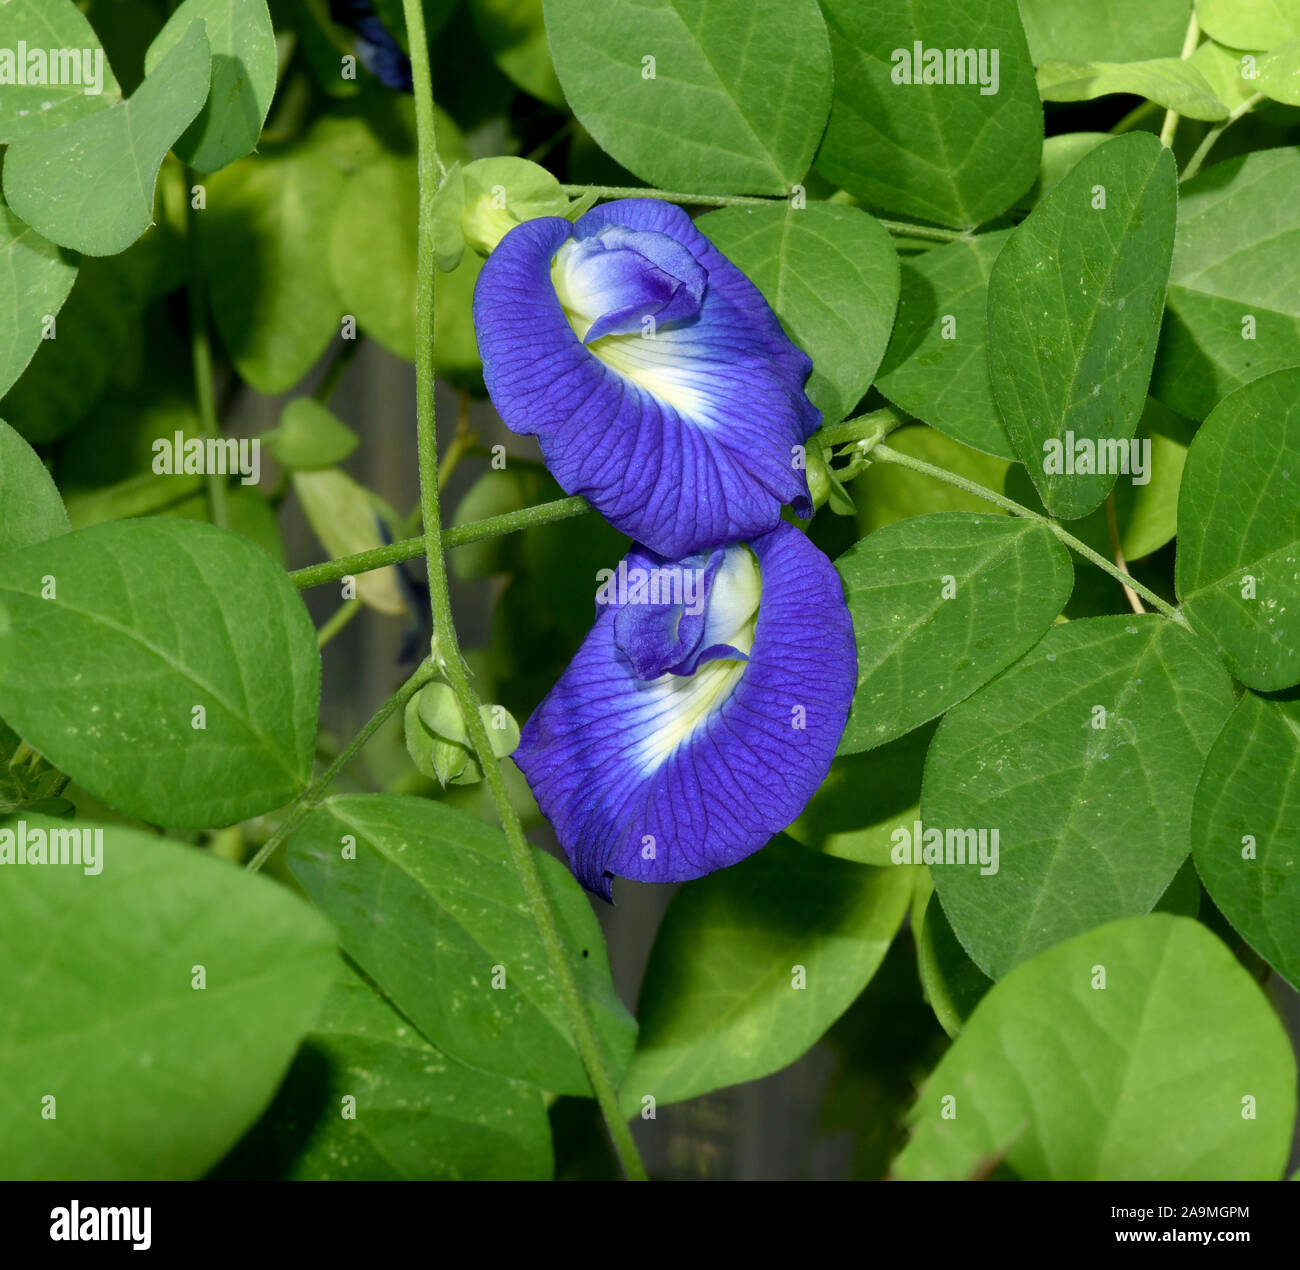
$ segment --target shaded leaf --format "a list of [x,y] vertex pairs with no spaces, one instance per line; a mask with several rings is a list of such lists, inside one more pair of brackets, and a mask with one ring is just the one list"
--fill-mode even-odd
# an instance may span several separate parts
[[199,244],[214,316],[223,342],[241,376],[262,393],[279,393],[295,386],[311,368],[339,329],[340,305],[328,267],[322,267],[334,214],[343,190],[343,179],[328,159],[307,148],[278,156],[245,159],[223,170],[208,183],[207,210],[200,218]]
[[807,1051],[856,998],[877,970],[903,917],[912,884],[912,870],[893,868],[875,869],[807,851],[779,837],[740,864],[702,878],[677,892],[655,938],[638,1005],[641,1034],[635,1057],[621,1087],[620,1101],[626,1115],[638,1114],[648,1094],[659,1103],[678,1101],[778,1071]]
[[994,262],[1010,235],[1009,229],[958,241],[903,261],[898,319],[876,384],[880,392],[895,405],[966,445],[1004,459],[1017,457],[994,401],[989,375],[987,336],[988,281]]
[[[220,1171],[220,1177],[267,1177],[290,1180],[542,1180],[551,1177],[550,1131],[543,1099],[536,1089],[462,1066],[436,1050],[361,976],[342,963],[316,1021],[271,1108]],[[345,1096],[355,1099],[354,1116],[345,1119],[340,1113]]]
[[249,153],[256,146],[275,91],[277,67],[276,42],[267,0],[185,0],[173,13],[146,53],[145,72],[152,73],[171,49],[182,40],[194,20],[202,18],[213,61],[209,97],[196,119],[173,146],[177,157],[202,173],[210,173]]

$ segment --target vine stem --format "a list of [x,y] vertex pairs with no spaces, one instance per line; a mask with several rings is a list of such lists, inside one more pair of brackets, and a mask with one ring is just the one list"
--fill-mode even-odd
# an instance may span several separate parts
[[1179,178],[1180,182],[1188,180],[1196,175],[1214,144],[1230,126],[1264,100],[1264,94],[1256,93],[1240,103],[1221,124],[1209,131],[1191,157]]
[[[442,530],[441,539],[443,551],[586,514],[593,509],[582,496],[574,495]],[[345,577],[405,562],[425,554],[427,540],[422,536],[407,538],[381,547],[305,567],[290,573],[290,579],[300,590],[337,581]],[[885,423],[887,432],[906,421],[892,408],[886,408],[826,427],[815,435],[825,447],[862,438],[865,428]],[[445,484],[449,472],[445,463],[439,467],[440,486]]]
[[[786,196],[769,196],[714,195],[669,191],[646,187],[591,186],[576,184],[566,184],[561,187],[571,197],[593,192],[598,199],[653,198],[685,206],[713,207],[746,206],[772,206],[786,204]],[[890,233],[941,242],[950,242],[970,237],[969,232],[965,231],[892,220],[876,217],[877,221]]]
[[[192,190],[194,173],[188,168],[184,168],[186,215],[186,233],[189,273],[187,298],[191,352],[197,411],[202,434],[205,438],[216,439],[220,434],[216,408],[212,357],[203,274],[198,244],[198,213],[193,204]],[[206,475],[207,498],[213,524],[226,529],[229,524],[225,478],[210,470]]]
[[[1179,112],[1171,108],[1166,111],[1159,138],[1164,147],[1172,149],[1180,117]],[[1195,51],[1200,35],[1199,23],[1194,11],[1190,19],[1181,53],[1181,59],[1185,61],[1190,58]]]
[[397,710],[404,707],[411,697],[433,678],[434,672],[427,660],[379,708],[371,718],[327,768],[293,804],[286,818],[247,864],[248,871],[257,872],[306,817],[319,803],[338,775],[389,717]]
[[1019,517],[1032,520],[1042,524],[1067,547],[1139,595],[1164,616],[1185,627],[1189,625],[1182,613],[1099,553],[1071,534],[1057,522],[977,483],[877,442],[872,448],[872,458],[907,468],[953,486]]
[[[584,498],[575,495],[468,523],[440,532],[443,551],[518,531],[583,515],[592,509]],[[291,573],[289,577],[300,590],[339,580],[346,576],[370,571],[414,559],[426,553],[427,539],[422,536],[403,539],[385,546],[305,567]]]
[[[1118,524],[1114,494],[1112,490],[1107,496],[1105,504],[1108,532],[1114,562],[1119,569],[1127,573],[1127,563],[1123,553]],[[1128,583],[1123,583],[1123,589],[1130,606],[1136,614],[1144,614],[1145,610],[1139,597]]]
[[[467,426],[467,406],[462,402],[461,420],[456,436],[439,463],[438,470],[438,488],[442,491],[462,458],[472,447],[474,439]],[[317,647],[322,649],[357,616],[364,606],[361,597],[357,596],[347,601],[317,630]],[[407,535],[420,527],[421,507],[418,503],[404,523]],[[424,538],[412,539],[424,550]]]
[[626,1177],[644,1180],[647,1175],[630,1130],[620,1112],[613,1078],[606,1066],[531,845],[526,841],[478,707],[478,701],[456,642],[441,528],[436,454],[434,334],[435,264],[433,201],[441,168],[437,151],[431,69],[421,0],[403,0],[412,69],[418,145],[419,207],[416,295],[417,431],[426,561],[433,622],[433,660],[455,694],[468,734],[494,802],[555,983],[565,1007],[576,1045]]

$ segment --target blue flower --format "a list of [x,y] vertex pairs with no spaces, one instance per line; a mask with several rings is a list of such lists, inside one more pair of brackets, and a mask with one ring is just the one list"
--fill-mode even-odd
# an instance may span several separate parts
[[685,881],[736,863],[758,849],[798,816],[827,773],[846,722],[856,679],[856,648],[840,578],[828,559],[797,529],[785,523],[752,541],[704,550],[673,562],[636,547],[597,593],[600,615],[569,667],[523,728],[515,758],[583,885],[609,900],[612,876],[659,882]]
[[786,503],[806,517],[812,511],[800,448],[816,429],[821,417],[804,392],[811,360],[790,342],[758,289],[699,231],[682,209],[657,200],[629,199],[598,206],[575,222],[542,216],[514,227],[497,245],[477,281],[474,315],[486,385],[499,414],[514,432],[537,435],[548,467],[566,492],[584,495],[615,527],[666,558],[676,559],[704,547],[745,540],[774,528]]
[[413,83],[409,57],[389,32],[376,12],[373,0],[331,0],[331,16],[334,21],[352,30],[356,37],[356,54],[361,64],[385,86],[400,91],[411,92]]

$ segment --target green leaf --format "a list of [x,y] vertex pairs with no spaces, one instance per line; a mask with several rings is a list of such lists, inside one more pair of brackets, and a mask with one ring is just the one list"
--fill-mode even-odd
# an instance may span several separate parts
[[[337,469],[314,471],[295,471],[292,478],[293,489],[316,536],[332,560],[385,546],[371,494],[348,474]],[[364,603],[382,613],[399,616],[409,612],[398,580],[396,566],[380,568],[356,575],[356,594]]]
[[498,68],[516,85],[540,100],[560,110],[565,109],[565,99],[552,62],[543,15],[543,0],[470,0],[469,11],[477,34],[489,51]]
[[1177,592],[1192,625],[1216,644],[1233,674],[1250,687],[1270,692],[1300,682],[1300,627],[1295,616],[1300,607],[1300,501],[1296,493],[1300,472],[1300,368],[1268,374],[1231,394],[1214,410],[1193,439],[1187,457],[1178,506]]
[[[1257,71],[1256,88],[1270,99],[1294,106],[1300,105],[1300,38],[1284,44],[1260,60]],[[1247,84],[1251,81],[1241,81]]]
[[637,1115],[647,1094],[662,1105],[777,1072],[811,1048],[861,992],[878,968],[903,918],[913,881],[912,869],[876,869],[810,852],[780,837],[742,863],[695,881],[675,894],[654,941],[637,1008],[642,1031],[635,1056],[619,1093],[624,1114]]
[[276,86],[277,59],[275,34],[266,0],[186,0],[173,13],[145,55],[145,72],[152,73],[171,50],[182,40],[196,18],[204,21],[212,59],[211,88],[205,107],[173,147],[178,158],[200,172],[212,173],[251,152],[257,144]]
[[1196,0],[1196,15],[1202,29],[1219,43],[1238,49],[1269,49],[1300,37],[1300,0],[1268,0],[1264,4],[1258,0]]
[[195,22],[130,99],[12,144],[6,154],[3,177],[5,199],[13,211],[46,239],[89,255],[112,255],[124,250],[148,229],[153,218],[155,184],[164,156],[201,108],[207,96],[212,62],[201,22]]
[[[1029,53],[1014,0],[824,0],[823,7],[831,35],[835,82],[831,118],[817,158],[817,172],[868,205],[885,211],[959,227],[977,226],[1006,210],[1033,183],[1039,164],[1043,131],[1042,114]],[[953,60],[940,82],[925,82],[925,65],[913,66],[916,44]],[[974,54],[988,52],[980,82],[979,68],[956,56],[962,50]],[[997,84],[993,84],[992,49],[997,51]]]
[[1063,134],[1045,138],[1039,175],[1034,184],[1023,198],[1017,201],[1017,208],[1028,210],[1037,205],[1048,192],[1055,187],[1084,156],[1110,139],[1111,133],[1078,132]]
[[939,1022],[948,1036],[955,1039],[980,1001],[993,985],[993,981],[976,966],[959,942],[938,900],[932,894],[924,908],[919,927],[915,921],[917,963],[923,991]]
[[807,389],[809,397],[822,412],[824,424],[845,418],[868,389],[887,345],[898,299],[900,262],[887,232],[871,217],[855,208],[814,202],[801,210],[786,206],[725,208],[700,218],[697,225],[755,283],[776,312],[791,339],[814,359]]
[[42,343],[47,320],[57,315],[72,288],[77,275],[77,263],[19,219],[0,200],[0,310],[7,315],[5,327],[0,336],[0,396],[6,393],[23,372]]
[[[0,77],[4,82],[4,92],[0,96],[0,144],[9,143],[60,127],[119,102],[122,93],[91,24],[71,0],[10,0],[0,8]],[[36,63],[44,67],[42,79],[50,79],[47,54],[58,50],[59,84],[18,82],[17,54],[20,41],[39,55]],[[25,80],[33,66],[22,71]],[[100,92],[93,92],[98,79]],[[91,57],[87,68],[86,53]]]
[[[354,315],[364,331],[400,357],[412,362],[415,357],[415,301],[418,183],[415,162],[412,156],[384,156],[356,170],[348,179],[332,227],[329,247],[330,269],[345,311]],[[481,373],[471,313],[473,290],[483,260],[472,253],[439,280],[436,297],[436,357],[438,373],[465,388],[482,392]],[[524,165],[522,160],[511,159],[512,165]],[[560,192],[560,204],[568,202]]]
[[435,358],[437,374],[459,389],[480,396],[486,395],[472,314],[472,305],[477,279],[485,261],[475,253],[468,253],[460,266],[439,279],[435,301],[435,328],[437,332]]
[[1252,54],[1244,54],[1237,50],[1229,49],[1209,39],[1199,45],[1189,60],[1203,75],[1220,101],[1231,107],[1237,106],[1263,88],[1260,71],[1263,60]]
[[[221,1175],[296,1180],[546,1180],[552,1173],[550,1129],[542,1097],[536,1089],[466,1067],[435,1050],[363,977],[342,964],[317,1020],[270,1110],[221,1168]],[[339,1111],[348,1095],[355,1100],[355,1117],[345,1119]]]
[[[1130,476],[1117,481],[1111,492],[1122,555],[1130,563],[1150,555],[1172,539],[1176,531],[1179,490],[1186,454],[1196,424],[1168,411],[1153,398],[1148,398],[1134,437],[1139,448],[1140,484]],[[1105,505],[1069,526],[1072,534],[1105,557],[1114,553]],[[1045,510],[1024,468],[1017,464],[1009,470],[1003,491],[1010,498],[1034,510]]]
[[1300,981],[1300,783],[1300,699],[1267,699],[1246,691],[1210,752],[1197,787],[1192,819],[1193,858],[1214,903],[1251,946],[1293,985]]
[[283,466],[296,470],[313,470],[335,466],[348,458],[359,444],[359,437],[326,407],[312,397],[298,397],[289,402],[282,412],[279,427],[263,435],[261,439],[271,457]]
[[[0,957],[22,972],[6,975],[0,993],[6,1025],[0,1044],[0,1081],[6,1092],[0,1112],[0,1174],[11,1179],[179,1179],[199,1177],[235,1143],[270,1101],[333,976],[338,956],[327,924],[288,889],[213,858],[209,853],[119,826],[52,820],[27,813],[0,826],[0,853],[11,849],[22,826],[29,853],[40,836],[49,852],[81,850],[84,839],[59,841],[60,833],[100,834],[96,874],[74,864],[8,868],[0,896]],[[54,1117],[42,1115],[45,1097],[54,1097]]]
[[567,216],[572,219],[570,202],[557,178],[537,163],[513,156],[497,156],[454,167],[435,195],[433,217],[439,268],[448,273],[456,268],[466,243],[483,256],[489,255],[503,236],[518,224],[538,216]]
[[904,261],[898,319],[875,386],[898,407],[968,446],[1007,460],[1016,456],[994,401],[989,376],[987,337],[987,289],[992,266],[1012,231],[1000,231],[952,243]]
[[1232,390],[1271,371],[1300,364],[1300,284],[1295,263],[1300,253],[1300,226],[1290,210],[1300,204],[1300,151],[1289,147],[1250,154],[1212,165],[1180,188],[1178,224],[1165,319],[1150,392],[1169,407],[1191,418],[1202,419]]
[[282,570],[242,535],[181,519],[147,519],[97,525],[0,557],[0,713],[29,743],[84,788],[123,812],[160,825],[226,825],[280,806],[304,789],[312,767],[320,670],[313,629],[301,600]]
[[300,150],[279,156],[247,158],[227,168],[208,182],[207,209],[200,217],[199,242],[215,320],[221,337],[241,376],[260,392],[272,394],[294,387],[312,367],[339,329],[340,305],[328,267],[322,266],[335,213],[345,185],[334,163],[310,150]]
[[[1084,157],[1014,232],[993,266],[987,299],[992,389],[1010,438],[1052,515],[1079,518],[1100,504],[1114,483],[1142,411],[1156,345],[1173,244],[1177,170],[1171,153],[1150,133],[1119,135]],[[1069,471],[1082,443],[1106,472]]]
[[923,763],[936,725],[927,724],[900,738],[866,752],[836,756],[826,777],[799,817],[786,831],[788,836],[810,848],[838,858],[876,866],[890,866],[894,830],[902,826],[910,828],[918,817]]
[[1042,63],[1037,76],[1038,89],[1043,100],[1057,102],[1087,101],[1113,94],[1131,94],[1140,96],[1189,118],[1212,121],[1225,119],[1230,110],[1217,96],[1203,74],[1189,62],[1175,56],[1135,62],[1073,62],[1050,60]]
[[17,550],[70,532],[71,526],[59,492],[41,460],[21,436],[0,419],[0,554]]
[[592,5],[583,0],[545,0],[546,26],[556,70],[573,113],[609,155],[646,182],[667,189],[732,194],[786,194],[804,178],[825,125],[831,97],[832,64],[825,23],[815,0],[714,0],[686,5],[669,0],[643,0],[635,6]]
[[[569,1033],[568,1018],[503,833],[447,805],[412,797],[369,795],[329,798],[293,836],[290,847],[290,867],[315,901],[337,923],[343,948],[428,1039],[449,1056],[483,1070],[523,1080],[559,1093],[590,1094],[589,1082]],[[585,996],[606,1061],[615,1074],[625,1069],[636,1027],[614,992],[600,928],[584,893],[559,861],[538,851],[536,859],[581,991]]]
[[1295,1064],[1285,1032],[1264,995],[1217,937],[1190,919],[1161,914],[1116,921],[1044,953],[991,988],[927,1083],[913,1112],[914,1135],[894,1166],[901,1179],[963,1178],[981,1174],[1003,1153],[1016,1174],[1025,1179],[1144,1180],[1279,1178],[1286,1163],[1296,1109]]
[[[99,402],[92,416],[60,443],[53,474],[65,501],[73,529],[109,520],[160,513],[197,494],[206,505],[205,476],[197,472],[188,474],[169,460],[176,431],[193,438],[202,432],[195,406],[190,361],[178,343],[175,347],[153,345],[149,381],[141,396],[131,392],[112,393]],[[172,470],[170,474],[154,470],[160,440],[168,451],[168,461],[157,466]]]
[[960,941],[981,968],[995,979],[1040,951],[1103,922],[1148,911],[1159,899],[1188,853],[1192,793],[1206,755],[1233,705],[1231,681],[1205,645],[1169,620],[1149,615],[1088,618],[1055,627],[1016,665],[947,715],[929,751],[921,800],[922,823],[956,853],[960,831],[982,829],[998,834],[998,856],[990,873],[972,863],[934,862],[930,868],[944,909]]
[[[919,472],[875,462],[853,483],[860,530],[865,534],[896,521],[927,512],[961,510],[997,516],[1005,514],[978,497]],[[930,428],[909,426],[890,434],[888,444],[893,449],[925,461],[994,490],[1001,491],[1011,465],[1005,460],[980,453]]]
[[[521,460],[513,460],[503,468],[490,468],[477,477],[457,504],[450,523],[455,527],[515,511],[564,496],[562,492],[543,467]],[[518,567],[523,547],[522,535],[503,536],[461,546],[449,555],[453,577],[462,581],[490,577],[514,571]]]
[[159,239],[153,230],[126,251],[114,257],[83,257],[66,301],[56,318],[54,339],[40,340],[28,366],[0,403],[0,411],[20,433],[36,444],[57,440],[82,420],[111,382],[138,367],[145,336],[143,313],[157,271]]
[[853,753],[898,737],[960,702],[1027,651],[1053,623],[1069,598],[1074,576],[1068,553],[1052,533],[1036,522],[991,514],[949,512],[911,518],[874,532],[837,559],[854,627],[858,653],[858,681],[840,752]]
[[419,199],[415,157],[411,156],[384,156],[356,170],[346,181],[333,219],[329,242],[329,264],[344,310],[355,315],[361,328],[397,356],[413,362],[416,354],[415,325],[416,236]]
[[1180,54],[1192,9],[1190,0],[1145,0],[1140,6],[1124,0],[1019,0],[1019,9],[1035,66],[1053,58],[1068,61],[1137,61]]

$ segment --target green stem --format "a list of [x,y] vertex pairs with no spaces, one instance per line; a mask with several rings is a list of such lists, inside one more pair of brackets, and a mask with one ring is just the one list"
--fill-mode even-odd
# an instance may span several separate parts
[[1065,530],[1059,523],[977,483],[884,445],[876,444],[872,452],[875,459],[911,469],[953,486],[994,505],[1016,516],[1040,522],[1066,546],[1144,598],[1162,615],[1186,627],[1187,623],[1182,613],[1103,556]]
[[1230,126],[1264,100],[1263,93],[1256,93],[1239,104],[1222,123],[1208,132],[1189,160],[1183,172],[1179,178],[1180,182],[1188,180],[1197,174],[1210,150],[1226,130]]
[[[194,174],[186,167],[184,196],[187,210],[187,243],[189,266],[187,293],[191,351],[197,410],[202,436],[214,439],[220,435],[216,409],[212,358],[202,266],[198,246],[198,211],[193,207],[192,187]],[[224,476],[211,471],[206,474],[206,487],[210,514],[213,524],[223,528],[228,527],[227,491]]]
[[[454,527],[441,532],[443,551],[586,514],[592,509],[585,499],[575,495]],[[385,546],[305,567],[291,573],[290,578],[300,590],[337,581],[346,576],[359,574],[417,558],[426,552],[426,539],[422,536],[408,538]],[[860,439],[884,424],[886,433],[906,422],[905,417],[888,407],[826,427],[815,435],[826,447]],[[451,469],[448,465],[455,445],[454,440],[439,470],[439,483],[444,486]]]
[[[443,531],[441,535],[441,546],[445,550],[582,515],[590,511],[590,505],[581,496],[572,496],[472,522]],[[426,554],[426,537],[415,537],[301,569],[289,574],[290,578],[300,590],[333,582],[345,577],[404,562]]]
[[883,408],[824,427],[815,434],[815,439],[821,443],[825,451],[837,445],[870,439],[878,433],[877,440],[905,424],[908,419],[890,406]]
[[[589,191],[594,192],[599,199],[653,198],[686,206],[713,207],[744,206],[776,206],[788,204],[787,196],[762,197],[758,196],[713,195],[668,191],[643,187],[592,186],[576,184],[567,184],[562,187],[567,195],[581,195]],[[936,226],[922,225],[874,217],[889,233],[943,242],[950,242],[969,237],[968,232]]]
[[362,729],[328,767],[294,803],[284,821],[248,863],[247,870],[257,872],[306,817],[319,803],[338,775],[387,719],[433,678],[433,670],[427,660],[375,713]]
[[411,57],[418,144],[419,212],[416,286],[417,426],[426,562],[434,628],[432,657],[455,694],[466,728],[509,843],[514,864],[534,918],[554,982],[565,1005],[572,1034],[626,1176],[645,1179],[646,1173],[627,1123],[620,1112],[612,1076],[606,1066],[530,844],[526,841],[478,708],[479,704],[456,641],[443,548],[438,491],[434,394],[435,378],[434,349],[435,247],[432,208],[439,172],[430,63],[421,0],[403,0]]
[[[1177,111],[1171,108],[1166,111],[1160,134],[1160,140],[1165,147],[1172,149],[1180,117]],[[1182,61],[1189,59],[1195,51],[1199,38],[1200,30],[1195,11],[1190,18],[1181,54]]]

